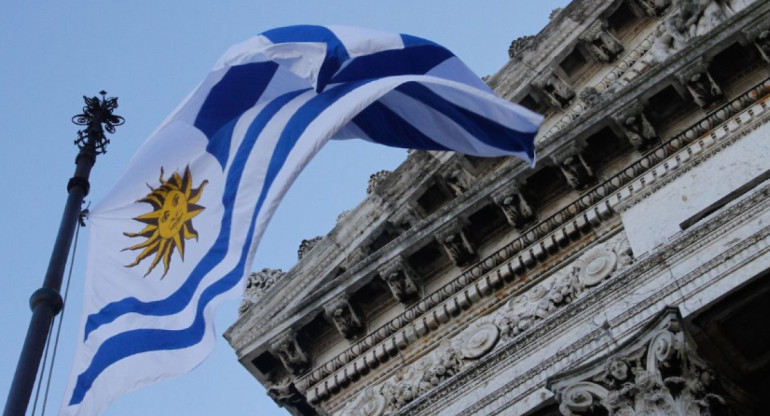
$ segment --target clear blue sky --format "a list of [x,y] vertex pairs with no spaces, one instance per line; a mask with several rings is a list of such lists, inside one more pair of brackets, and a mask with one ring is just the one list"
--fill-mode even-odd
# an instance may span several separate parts
[[[95,95],[101,88],[119,97],[120,107],[115,113],[126,117],[126,124],[117,130],[107,154],[99,157],[92,175],[92,192],[86,200],[97,201],[110,187],[140,144],[200,81],[227,47],[268,29],[293,24],[348,24],[422,36],[449,47],[481,76],[496,72],[507,62],[507,49],[513,38],[537,33],[547,22],[551,9],[565,6],[567,0],[430,0],[230,1],[60,1],[43,0],[32,2],[0,2],[0,137],[5,148],[0,154],[0,264],[3,275],[0,279],[0,327],[4,332],[0,345],[0,401],[4,404],[29,320],[28,297],[41,285],[66,196],[66,183],[73,172],[76,149],[72,143],[77,129],[69,120],[82,109],[82,94]],[[296,250],[301,240],[330,232],[339,213],[356,205],[364,198],[368,175],[382,169],[392,169],[406,157],[406,151],[349,141],[329,144],[308,167],[284,200],[262,241],[253,270],[265,267],[289,269],[296,261]],[[163,382],[126,395],[112,405],[105,415],[287,415],[272,403],[260,385],[241,367],[227,343],[221,338],[212,357],[189,375]],[[56,415],[69,368],[79,316],[86,237],[82,234],[46,414]],[[218,334],[234,321],[238,303],[225,303],[217,313]]]

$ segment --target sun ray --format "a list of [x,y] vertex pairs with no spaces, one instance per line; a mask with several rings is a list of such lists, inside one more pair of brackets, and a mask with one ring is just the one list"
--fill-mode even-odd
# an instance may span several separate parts
[[163,180],[165,171],[161,166],[159,178],[160,186],[154,188],[148,184],[150,191],[147,195],[136,201],[149,204],[153,207],[150,212],[134,217],[134,220],[147,225],[140,232],[123,232],[124,235],[131,238],[142,237],[147,240],[122,250],[142,250],[131,264],[125,267],[134,267],[144,260],[154,255],[151,261],[145,276],[149,275],[162,260],[164,270],[161,279],[165,277],[172,266],[173,251],[178,251],[180,259],[184,262],[185,248],[185,240],[194,239],[198,240],[198,232],[193,228],[192,219],[198,215],[206,209],[197,204],[201,197],[204,188],[208,181],[204,179],[197,188],[193,188],[193,180],[191,171],[188,164],[181,176],[178,172],[173,172],[167,180]]

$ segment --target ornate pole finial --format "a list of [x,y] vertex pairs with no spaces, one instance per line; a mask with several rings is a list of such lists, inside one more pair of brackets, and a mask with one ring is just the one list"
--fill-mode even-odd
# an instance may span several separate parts
[[117,97],[106,97],[107,92],[103,90],[100,93],[102,97],[91,97],[83,96],[86,105],[83,108],[83,113],[73,116],[72,120],[75,125],[87,126],[85,129],[78,131],[78,137],[74,142],[80,150],[80,154],[95,157],[96,155],[106,153],[106,145],[110,143],[110,140],[106,138],[104,131],[111,133],[115,133],[115,127],[122,125],[125,121],[123,117],[113,114],[113,112],[118,106]]

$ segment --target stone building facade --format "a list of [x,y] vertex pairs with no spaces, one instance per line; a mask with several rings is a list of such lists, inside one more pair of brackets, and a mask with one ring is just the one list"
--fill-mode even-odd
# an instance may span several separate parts
[[537,140],[538,161],[534,169],[510,158],[483,159],[442,152],[413,152],[395,171],[372,174],[367,200],[343,215],[329,235],[302,242],[299,263],[289,271],[264,270],[251,276],[239,318],[225,334],[244,366],[267,388],[270,396],[293,415],[698,415],[767,414],[770,410],[770,146],[770,0],[576,0],[552,14],[550,23],[538,34],[513,41],[508,65],[485,81],[501,96],[547,115]]

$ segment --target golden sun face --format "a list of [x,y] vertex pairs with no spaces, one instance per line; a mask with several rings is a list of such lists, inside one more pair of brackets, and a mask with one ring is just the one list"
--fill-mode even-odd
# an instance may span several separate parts
[[198,188],[192,188],[193,179],[188,165],[182,177],[176,171],[167,181],[163,179],[164,173],[161,167],[160,180],[161,185],[157,188],[153,188],[149,185],[151,193],[136,202],[147,202],[154,208],[152,212],[133,218],[147,226],[138,233],[123,232],[128,237],[143,237],[147,239],[143,242],[122,250],[142,250],[133,263],[125,267],[134,267],[146,258],[155,255],[145,275],[145,278],[162,259],[164,267],[164,272],[161,279],[167,274],[173,252],[177,250],[181,259],[184,260],[184,254],[185,240],[194,238],[198,240],[198,232],[193,228],[192,219],[205,209],[196,204],[200,199],[204,186],[209,182],[205,179]]

